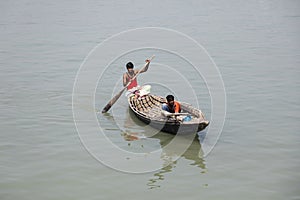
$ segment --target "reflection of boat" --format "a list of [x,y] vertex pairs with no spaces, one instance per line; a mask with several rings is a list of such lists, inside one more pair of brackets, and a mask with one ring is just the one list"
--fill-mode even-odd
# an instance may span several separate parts
[[[161,106],[165,101],[164,97],[157,96],[150,94],[148,94],[141,97],[137,97],[134,95],[129,96],[128,99],[129,107],[138,118],[142,121],[159,130],[173,134],[182,133],[187,134],[191,133],[195,133],[205,129],[208,125],[209,121],[205,120],[203,113],[198,109],[193,107],[189,104],[180,102],[183,113],[175,113],[167,117],[162,114]],[[177,116],[181,116],[180,120]]]
[[[174,157],[176,157],[173,152],[164,148],[163,147],[169,144],[174,138],[174,136],[167,134],[158,134],[153,137],[160,139],[161,148],[162,147],[164,151],[162,153],[161,158],[168,164],[160,169],[160,170],[153,174],[153,177],[150,178],[147,184],[150,190],[151,189],[152,189],[160,187],[161,183],[165,178],[165,174],[170,173],[171,173],[176,166],[178,161],[180,160],[175,160],[171,162],[170,161]],[[205,161],[203,158],[203,152],[201,148],[201,144],[200,144],[198,139],[195,138],[191,144],[187,149],[181,156],[181,158],[185,158],[186,160],[191,161],[190,165],[195,166],[200,168],[200,173],[206,173],[206,168]]]
[[[119,123],[119,129],[114,129],[113,133],[120,133],[116,135],[120,135],[122,140],[118,137],[116,143],[119,147],[128,151],[149,153],[150,152],[155,151],[159,148],[163,149],[159,158],[163,161],[161,168],[150,176],[147,182],[147,187],[150,189],[161,187],[162,183],[165,179],[165,174],[172,173],[177,164],[181,160],[177,160],[179,155],[176,146],[173,148],[164,148],[168,146],[176,137],[185,144],[184,140],[187,140],[186,136],[180,136],[180,137],[168,134],[163,132],[159,132],[151,127],[147,126],[135,117],[134,113],[127,109],[124,116],[121,117],[123,121]],[[200,173],[206,173],[206,168],[205,161],[203,158],[203,152],[201,148],[201,144],[197,138],[194,138],[191,143],[185,151],[179,156],[183,158],[188,161],[190,166],[198,168]],[[109,122],[108,128],[115,127],[117,123],[115,118],[109,113],[104,114],[106,115],[100,115]],[[114,135],[109,132],[108,136]],[[152,134],[154,130],[157,134]]]

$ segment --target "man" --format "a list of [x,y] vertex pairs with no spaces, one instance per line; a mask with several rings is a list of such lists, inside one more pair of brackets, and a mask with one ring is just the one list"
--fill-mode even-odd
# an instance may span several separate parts
[[172,95],[168,95],[166,98],[167,102],[162,105],[162,110],[172,113],[180,113],[181,111],[181,107],[179,102],[175,101],[174,100],[174,96]]
[[[123,84],[124,88],[132,79],[132,82],[127,86],[127,90],[129,90],[133,88],[138,86],[137,79],[133,77],[140,71],[138,69],[134,69],[133,70],[134,66],[132,62],[129,62],[126,64],[127,72],[123,74]],[[148,60],[147,58],[146,63],[147,63],[145,67],[139,72],[141,73],[146,72],[148,69],[150,62],[149,58]]]

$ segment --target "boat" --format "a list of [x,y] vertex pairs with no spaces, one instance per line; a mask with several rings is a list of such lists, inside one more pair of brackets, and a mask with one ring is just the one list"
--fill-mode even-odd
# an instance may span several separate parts
[[165,98],[155,95],[149,93],[145,95],[141,96],[133,95],[128,95],[128,102],[130,109],[135,115],[138,119],[158,130],[176,135],[177,134],[186,134],[195,133],[203,130],[209,125],[209,121],[206,120],[202,111],[194,107],[190,104],[183,102],[179,102],[181,106],[182,113],[169,113],[161,110],[162,104],[166,102]]

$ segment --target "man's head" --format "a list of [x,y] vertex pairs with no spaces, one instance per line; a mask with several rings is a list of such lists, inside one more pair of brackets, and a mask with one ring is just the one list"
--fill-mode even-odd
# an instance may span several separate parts
[[132,62],[128,62],[126,65],[126,68],[129,69],[133,69],[134,67],[133,63]]
[[133,74],[134,72],[133,67],[134,69],[134,66],[132,62],[128,62],[126,65],[127,71],[128,69],[129,74]]
[[167,95],[166,99],[167,99],[168,104],[173,105],[174,103],[174,96],[172,95]]

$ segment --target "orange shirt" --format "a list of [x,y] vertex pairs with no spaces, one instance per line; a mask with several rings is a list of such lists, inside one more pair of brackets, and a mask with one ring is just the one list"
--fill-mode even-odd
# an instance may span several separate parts
[[167,103],[162,105],[162,109],[167,111],[171,113],[180,113],[181,111],[181,107],[179,102],[175,101],[174,102],[174,103],[172,107]]
[[181,112],[181,107],[179,102],[175,101],[174,102],[174,109],[175,113],[177,113]]

